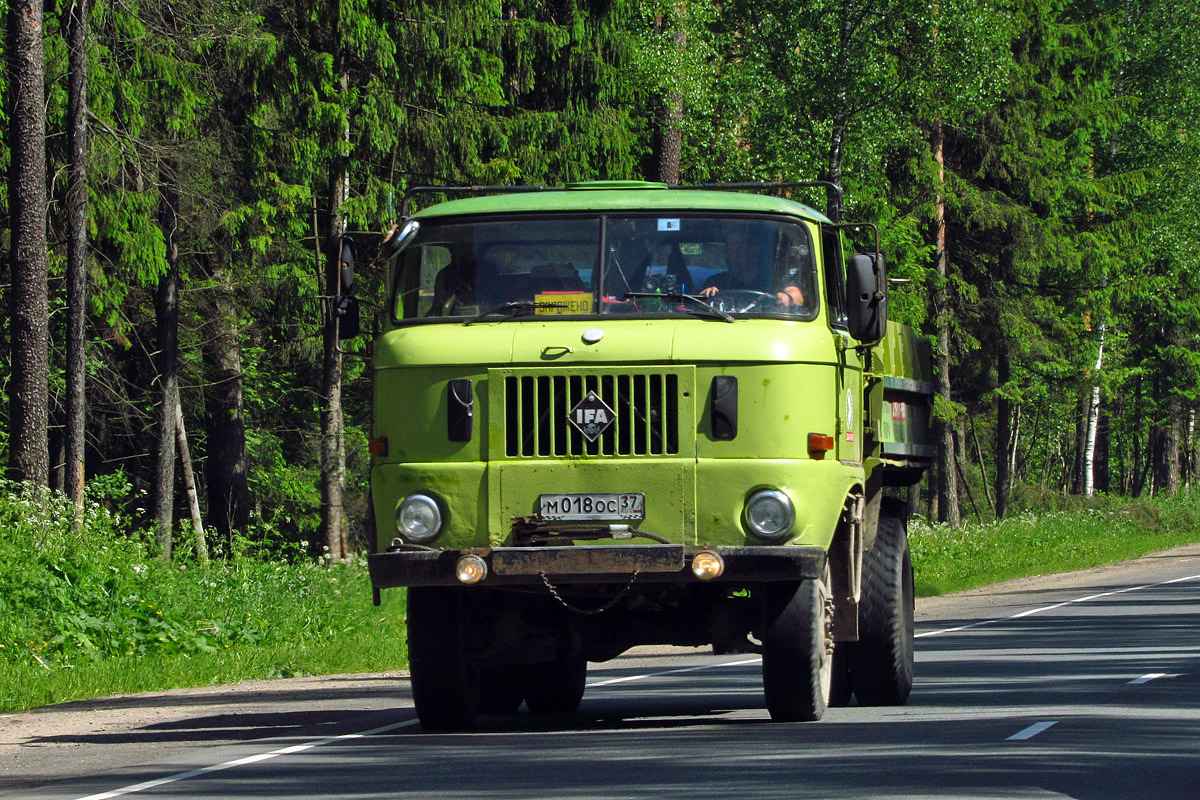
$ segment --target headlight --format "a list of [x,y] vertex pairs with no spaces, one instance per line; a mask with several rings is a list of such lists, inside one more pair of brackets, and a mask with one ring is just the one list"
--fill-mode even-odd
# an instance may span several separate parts
[[442,530],[442,515],[438,503],[431,497],[421,494],[407,496],[400,504],[396,513],[397,530],[406,538],[415,542],[424,542],[434,539]]
[[795,517],[794,507],[786,494],[776,490],[763,490],[754,493],[747,501],[744,512],[744,523],[748,530],[760,537],[768,539],[777,539],[783,537],[791,530]]

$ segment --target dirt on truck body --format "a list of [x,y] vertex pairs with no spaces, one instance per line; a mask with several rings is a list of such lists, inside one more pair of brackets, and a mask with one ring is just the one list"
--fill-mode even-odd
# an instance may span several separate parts
[[928,348],[905,326],[887,323],[886,270],[879,250],[848,256],[844,225],[802,204],[763,193],[606,181],[539,191],[485,192],[432,205],[412,215],[384,245],[391,254],[386,322],[375,344],[372,491],[378,543],[369,563],[374,589],[408,587],[408,636],[414,701],[422,726],[432,730],[470,728],[479,713],[573,712],[583,696],[587,666],[643,644],[712,645],[715,651],[761,651],[766,705],[775,721],[818,720],[829,704],[903,704],[912,685],[913,585],[906,533],[907,508],[888,490],[916,483],[934,455],[927,433],[931,390]]

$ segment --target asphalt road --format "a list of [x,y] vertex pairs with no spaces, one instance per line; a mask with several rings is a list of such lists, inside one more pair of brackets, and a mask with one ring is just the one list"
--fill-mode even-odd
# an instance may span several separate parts
[[[644,653],[593,666],[581,711],[568,717],[486,717],[472,733],[428,735],[416,724],[404,679],[342,678],[272,699],[270,691],[138,696],[37,714],[83,713],[59,731],[34,724],[54,717],[0,720],[0,798],[51,798],[395,798],[801,798],[1200,798],[1200,548],[1192,547],[1097,571],[1018,582],[919,604],[916,685],[906,707],[832,709],[816,724],[770,724],[763,702],[757,656],[713,656],[690,650]],[[87,717],[127,703],[124,723],[87,728]]]

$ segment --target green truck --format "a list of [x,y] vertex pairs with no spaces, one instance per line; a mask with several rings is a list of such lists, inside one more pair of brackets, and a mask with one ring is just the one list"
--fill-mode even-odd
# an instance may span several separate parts
[[[829,705],[904,703],[912,683],[914,593],[906,530],[907,509],[897,489],[917,482],[935,454],[927,434],[932,392],[928,344],[905,326],[887,322],[886,264],[878,252],[846,253],[847,225],[801,203],[775,196],[815,184],[686,186],[606,181],[548,189],[479,187],[416,212],[383,244],[390,263],[384,329],[375,343],[371,490],[377,543],[368,563],[374,590],[408,586],[408,641],[414,703],[422,726],[429,730],[468,729],[480,713],[571,713],[582,702],[588,662],[603,662],[639,645],[712,646],[714,652],[761,652],[765,704],[776,721],[817,720]],[[413,189],[404,204],[436,187]]]

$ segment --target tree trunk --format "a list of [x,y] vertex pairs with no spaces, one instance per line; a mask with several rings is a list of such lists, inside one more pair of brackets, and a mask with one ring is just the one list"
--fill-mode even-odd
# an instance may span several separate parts
[[249,523],[249,511],[243,381],[237,311],[225,271],[210,257],[206,260],[208,277],[216,283],[209,312],[202,357],[205,368],[206,382],[204,394],[207,447],[206,469],[209,521],[227,547],[232,544],[234,531],[246,530]]
[[1183,477],[1186,488],[1191,488],[1193,480],[1196,476],[1196,469],[1197,465],[1196,456],[1196,408],[1190,408],[1187,414],[1187,422],[1184,446],[1186,454],[1186,469]]
[[[338,319],[333,313],[333,298],[340,294],[340,238],[346,229],[342,207],[349,195],[349,179],[348,166],[344,156],[335,159],[330,176],[329,208],[330,212],[327,234],[324,316],[322,396],[324,403],[321,416],[321,473],[322,527],[327,555],[332,560],[342,560],[346,555],[346,526],[344,514],[345,465],[343,437],[342,386],[342,358],[339,344]],[[342,146],[349,152],[349,119],[347,110],[343,128]],[[348,91],[348,75],[343,64],[339,75],[343,99]]]
[[[669,93],[659,98],[659,106],[654,116],[653,150],[656,179],[671,185],[679,185],[681,178],[682,125],[684,117],[683,96],[678,93]],[[687,36],[685,30],[677,28],[671,37],[673,47],[677,50],[685,50],[687,45]],[[659,15],[654,26],[654,34],[661,36],[664,31],[663,15]]]
[[175,408],[176,443],[183,473],[183,481],[187,496],[193,528],[195,546],[198,559],[201,563],[207,563],[209,559],[208,547],[202,520],[198,493],[182,410],[181,402],[177,402]]
[[1182,406],[1178,398],[1172,398],[1167,402],[1166,419],[1155,424],[1153,440],[1155,444],[1153,455],[1154,469],[1154,493],[1170,496],[1178,492],[1180,480],[1180,454],[1182,419]]
[[[936,367],[938,396],[944,399],[947,407],[951,407],[950,360],[949,356],[950,342],[949,331],[950,321],[948,278],[948,252],[946,234],[946,205],[943,191],[945,178],[944,159],[944,131],[939,119],[933,129],[933,156],[938,168],[937,187],[935,202],[935,256],[938,285],[934,293],[934,318],[937,331]],[[938,419],[935,424],[935,438],[938,445],[938,520],[956,528],[961,521],[957,476],[954,459],[954,423],[950,420]]]
[[[854,41],[855,19],[859,13],[848,0],[843,0],[839,13],[839,41],[837,46],[838,60],[836,95],[837,99],[832,115],[825,180],[839,187],[842,185],[844,151],[850,113],[847,86],[851,79],[848,54],[858,44]],[[829,215],[834,222],[842,222],[844,209],[837,193],[829,192]]]
[[8,478],[44,488],[49,486],[48,413],[49,400],[48,387],[49,356],[47,266],[43,21],[42,4],[28,0],[10,0],[7,24],[8,106],[10,159],[9,192],[11,228],[11,358]]
[[1108,414],[1101,411],[1098,418],[1094,454],[1093,470],[1095,491],[1109,493],[1111,489],[1110,464],[1110,448],[1109,419]]
[[160,222],[166,243],[167,271],[159,280],[156,299],[156,313],[158,348],[157,362],[160,394],[158,406],[155,469],[152,497],[156,532],[162,558],[170,560],[172,552],[176,433],[175,428],[175,409],[179,402],[177,369],[178,353],[179,282],[178,213],[178,161],[169,160],[164,167]]
[[996,507],[990,492],[987,470],[973,416],[968,415],[968,419],[970,426],[973,444],[981,475],[981,483],[989,508],[994,515]]
[[86,104],[87,78],[86,48],[88,0],[69,0],[66,25],[69,52],[68,111],[67,115],[69,158],[66,208],[67,224],[67,253],[66,276],[67,290],[65,468],[64,489],[81,513],[84,499],[86,408],[86,338],[87,173],[86,150],[87,135]]
[[[994,444],[994,458],[996,469],[996,483],[995,492],[997,517],[1002,518],[1007,514],[1012,485],[1012,460],[1018,430],[1015,405],[1001,390],[997,403],[997,423]],[[1006,343],[1001,340],[998,344],[997,377],[998,385],[1003,389],[1011,378],[1011,357]]]
[[1083,494],[1087,497],[1094,497],[1095,485],[1096,455],[1096,444],[1100,413],[1101,394],[1099,380],[1103,363],[1104,345],[1106,329],[1105,320],[1099,322],[1097,335],[1098,343],[1098,352],[1092,377],[1093,383],[1087,411],[1087,423],[1083,456]]

